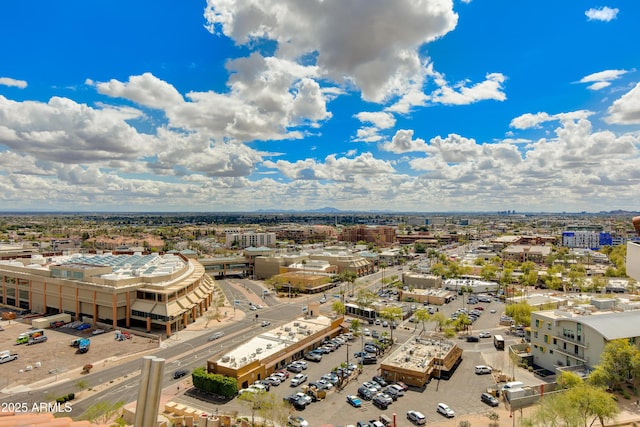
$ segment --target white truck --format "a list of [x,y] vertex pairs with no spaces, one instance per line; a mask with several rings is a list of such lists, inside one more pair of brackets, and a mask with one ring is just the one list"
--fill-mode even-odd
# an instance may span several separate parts
[[0,364],[5,363],[19,359],[17,354],[11,354],[11,352],[7,350],[0,352]]

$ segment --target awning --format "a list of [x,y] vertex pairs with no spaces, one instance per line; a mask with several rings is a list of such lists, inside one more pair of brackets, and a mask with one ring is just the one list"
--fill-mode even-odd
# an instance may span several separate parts
[[141,300],[137,300],[131,305],[131,310],[139,311],[145,313],[150,313],[153,311],[154,307],[157,304],[154,302]]
[[186,297],[190,302],[192,304],[196,304],[198,301],[198,299],[196,295],[191,294],[187,294]]
[[166,316],[173,317],[180,315],[180,314],[185,311],[176,303],[178,302],[170,302],[167,306],[166,304],[166,309],[167,311]]

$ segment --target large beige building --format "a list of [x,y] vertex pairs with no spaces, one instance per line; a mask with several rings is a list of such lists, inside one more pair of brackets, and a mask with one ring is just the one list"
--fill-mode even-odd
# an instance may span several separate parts
[[169,337],[173,331],[182,329],[206,311],[212,300],[213,280],[206,274],[202,265],[179,254],[117,255],[107,253],[99,255],[76,255],[47,258],[38,255],[28,259],[0,261],[0,304],[13,308],[28,309],[35,313],[47,314],[68,313],[76,320],[81,320],[94,325],[98,323],[119,327],[139,327],[147,330],[165,333]]
[[332,319],[318,314],[319,304],[310,304],[308,316],[302,317],[274,329],[266,330],[250,340],[239,345],[228,351],[215,356],[207,361],[207,372],[237,378],[238,388],[245,388],[254,382],[265,378],[277,370],[283,368],[289,363],[294,360],[302,359],[305,352],[320,346],[323,338],[336,336],[343,331],[342,326],[343,318]]

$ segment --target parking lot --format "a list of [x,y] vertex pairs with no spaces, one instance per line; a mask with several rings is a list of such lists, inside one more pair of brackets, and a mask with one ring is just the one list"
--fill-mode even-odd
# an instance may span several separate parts
[[[445,422],[446,418],[436,412],[437,403],[443,402],[449,405],[456,413],[455,421],[465,415],[487,413],[493,409],[479,399],[481,394],[496,385],[491,375],[477,375],[473,372],[476,365],[491,365],[506,371],[510,367],[504,352],[495,350],[492,338],[479,339],[479,342],[470,343],[463,339],[453,339],[464,350],[462,362],[449,380],[433,380],[423,389],[411,389],[385,410],[381,410],[374,406],[371,401],[362,401],[361,408],[355,408],[347,402],[347,395],[357,395],[357,389],[365,381],[371,381],[372,377],[378,374],[378,365],[365,365],[361,374],[340,391],[329,391],[325,399],[311,404],[296,412],[313,425],[324,423],[338,425],[356,425],[357,421],[366,421],[377,419],[383,413],[390,417],[396,412],[399,425],[409,425],[405,414],[410,410],[418,410],[426,416],[428,423]],[[359,339],[342,346],[333,352],[323,355],[322,361],[317,363],[309,361],[307,369],[302,372],[309,377],[304,384],[314,381],[346,361],[358,363],[354,357],[354,353],[362,350],[362,341]],[[498,321],[504,307],[500,302],[493,302],[485,305],[485,311],[474,324],[474,330],[504,333],[505,327],[499,326]],[[422,329],[422,325],[404,322],[394,332],[394,337],[400,345]],[[278,386],[272,386],[270,391],[281,400],[301,389],[290,386],[291,378],[296,374],[290,373],[290,379]],[[246,413],[246,403],[234,399],[219,406],[220,411]],[[191,399],[187,396],[182,396],[184,403],[209,411],[213,407]],[[459,299],[440,309],[446,316],[463,305]],[[389,333],[389,328],[385,328],[380,325],[367,325],[369,330]],[[427,328],[430,333],[435,325],[428,323]]]
[[[44,329],[44,333],[47,338],[46,342],[30,345],[16,345],[16,340],[19,334],[33,330],[30,325],[21,320],[1,321],[4,330],[0,332],[0,351],[9,351],[18,355],[18,359],[1,365],[0,391],[6,393],[15,388],[32,384],[42,381],[52,381],[73,371],[81,369],[84,365],[89,364],[95,365],[108,359],[121,358],[134,353],[157,348],[158,344],[148,339],[136,336],[122,341],[116,341],[113,330],[99,335],[92,335],[92,328],[81,331],[68,328]],[[70,345],[72,340],[80,337],[87,338],[91,341],[89,351],[83,354],[78,354],[77,349]]]

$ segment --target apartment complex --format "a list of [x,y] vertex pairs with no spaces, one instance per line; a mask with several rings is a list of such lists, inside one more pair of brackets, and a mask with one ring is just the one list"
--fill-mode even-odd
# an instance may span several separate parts
[[204,313],[211,303],[214,284],[200,263],[179,254],[152,254],[116,255],[106,253],[99,255],[75,255],[46,258],[35,254],[31,259],[0,261],[0,305],[31,310],[36,313],[50,314],[67,313],[75,319],[95,324],[100,323],[110,325],[114,328],[134,326],[171,335],[172,331],[182,329]]
[[581,306],[573,308],[566,308],[554,310],[533,312],[531,316],[531,352],[534,364],[554,372],[561,367],[584,366],[588,369],[600,363],[600,355],[608,342],[618,339],[627,339],[637,344],[640,344],[640,331],[637,326],[640,321],[640,310],[632,310],[623,312],[605,311],[598,311],[595,306]]
[[581,231],[566,231],[562,233],[562,246],[566,247],[575,248],[577,247],[582,248],[598,249],[606,245],[611,246],[612,244],[612,237],[610,233],[585,230]]
[[276,244],[276,233],[270,232],[263,233],[259,232],[235,232],[229,233],[229,232],[225,234],[225,241],[226,247],[248,248],[249,247],[274,247]]
[[340,235],[340,240],[355,243],[362,241],[375,244],[379,246],[387,246],[395,243],[396,233],[396,228],[391,226],[378,226],[358,225],[351,227],[347,227],[343,229]]

